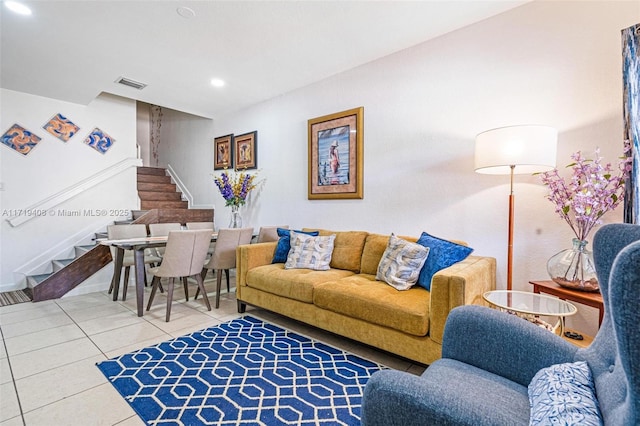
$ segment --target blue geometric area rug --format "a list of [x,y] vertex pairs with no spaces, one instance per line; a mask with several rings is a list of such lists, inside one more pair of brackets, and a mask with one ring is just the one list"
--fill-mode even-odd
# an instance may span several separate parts
[[222,324],[108,360],[98,363],[98,367],[142,419],[150,425],[359,425],[362,395],[366,383],[373,373],[385,368],[380,365],[249,316],[245,316]]

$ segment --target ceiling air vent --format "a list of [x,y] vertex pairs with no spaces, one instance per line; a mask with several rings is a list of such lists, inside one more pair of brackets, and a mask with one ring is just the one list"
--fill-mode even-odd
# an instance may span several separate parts
[[116,81],[116,83],[122,84],[126,86],[127,86],[140,90],[141,90],[148,85],[123,77],[119,77]]

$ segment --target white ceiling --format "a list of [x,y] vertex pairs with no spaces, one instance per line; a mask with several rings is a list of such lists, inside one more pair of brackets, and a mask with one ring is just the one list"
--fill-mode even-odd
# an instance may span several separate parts
[[[94,1],[25,1],[34,13],[30,16],[19,16],[3,7],[1,12],[1,65],[0,84],[4,88],[86,105],[103,91],[206,117],[216,117],[299,88],[521,5],[531,0],[497,1],[222,1]],[[140,91],[114,83],[121,76],[146,83],[147,87]],[[196,13],[188,20],[176,13],[179,7],[188,7]],[[213,76],[225,80],[226,86],[217,89],[209,83]]]

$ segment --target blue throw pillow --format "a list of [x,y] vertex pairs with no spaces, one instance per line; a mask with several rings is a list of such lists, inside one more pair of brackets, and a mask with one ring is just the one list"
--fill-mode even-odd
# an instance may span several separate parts
[[458,244],[432,236],[424,231],[416,242],[430,249],[427,259],[419,275],[417,284],[430,291],[432,278],[437,272],[458,262],[463,260],[473,252],[472,248]]
[[530,426],[560,425],[598,426],[603,424],[596,397],[591,371],[587,363],[582,361],[572,363],[556,364],[538,371],[528,386],[528,392],[531,410],[530,415]]
[[[287,259],[290,248],[290,230],[282,228],[277,228],[277,233],[279,238],[275,252],[271,263],[285,263]],[[312,236],[318,236],[320,232],[316,231],[304,232],[305,231],[293,230],[296,232],[306,234]]]

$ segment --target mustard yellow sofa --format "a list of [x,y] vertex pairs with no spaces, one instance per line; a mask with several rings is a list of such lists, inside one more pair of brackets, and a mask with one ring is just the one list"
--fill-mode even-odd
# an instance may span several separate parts
[[[271,263],[278,242],[261,243],[239,246],[237,250],[237,288],[238,312],[245,312],[247,304],[265,309],[427,365],[440,358],[443,333],[447,315],[454,307],[471,304],[483,304],[482,294],[495,288],[496,259],[489,257],[471,256],[440,271],[433,278],[430,291],[418,285],[401,292],[385,283],[375,279],[378,264],[386,248],[390,236],[358,231],[341,231],[318,230],[321,235],[336,235],[330,269],[325,271],[302,269],[285,269],[283,263]],[[401,237],[415,243],[417,238]]]

